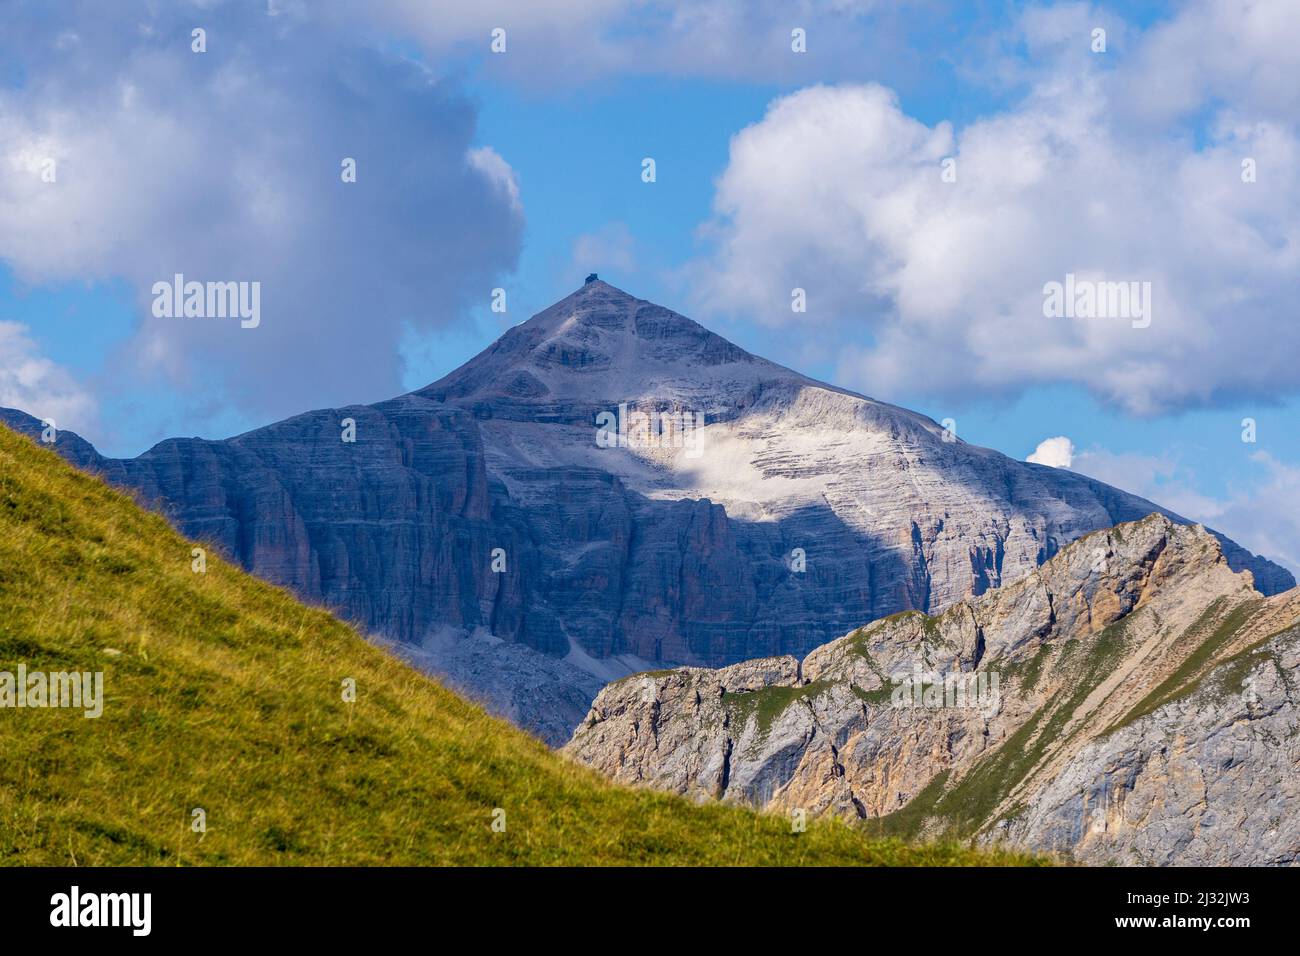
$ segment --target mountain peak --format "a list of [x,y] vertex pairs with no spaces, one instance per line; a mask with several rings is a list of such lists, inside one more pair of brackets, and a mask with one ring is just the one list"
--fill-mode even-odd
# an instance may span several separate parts
[[442,401],[468,398],[551,398],[577,401],[634,399],[651,394],[670,400],[690,394],[698,398],[749,389],[760,379],[786,378],[803,379],[794,372],[753,355],[679,313],[635,296],[595,277],[569,295],[504,333],[493,345],[444,378],[416,393]]
[[653,305],[598,278],[589,278],[584,284],[568,295],[526,321],[523,326],[547,326],[572,320],[585,324],[610,324],[621,325],[629,314],[634,314],[638,305]]
[[516,328],[540,329],[559,334],[576,326],[625,333],[644,338],[661,338],[664,327],[673,327],[680,332],[712,334],[700,324],[689,318],[657,304],[637,297],[599,278],[589,278],[581,287],[530,318]]

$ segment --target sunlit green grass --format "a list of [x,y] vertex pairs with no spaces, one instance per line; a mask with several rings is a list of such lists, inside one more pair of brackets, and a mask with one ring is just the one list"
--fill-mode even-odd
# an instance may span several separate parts
[[[0,427],[0,671],[104,671],[105,705],[99,720],[63,709],[0,709],[0,864],[271,864],[1016,864],[1030,858],[949,845],[917,847],[893,840],[869,840],[845,824],[824,822],[794,834],[787,818],[718,805],[698,806],[674,797],[612,785],[367,644],[352,628],[209,555],[206,574],[191,571],[191,543],[117,491],[66,466],[54,453]],[[206,834],[191,830],[196,807],[206,812]],[[343,701],[343,680],[356,680],[356,703]],[[505,832],[491,828],[497,808],[504,811]]]

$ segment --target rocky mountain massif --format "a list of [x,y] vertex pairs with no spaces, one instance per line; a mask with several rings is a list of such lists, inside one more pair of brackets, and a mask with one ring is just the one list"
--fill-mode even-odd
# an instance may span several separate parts
[[[457,866],[1024,865],[1040,862],[1025,855],[874,840],[841,826],[814,825],[794,840],[786,821],[721,804],[695,805],[671,795],[617,786],[578,766],[367,643],[354,629],[214,557],[201,575],[175,558],[193,547],[158,517],[26,439],[0,427],[0,835],[0,861],[5,867],[204,866]],[[86,720],[84,695],[69,708],[51,679],[49,695],[13,674],[97,672],[103,677],[95,718]],[[197,803],[208,826],[200,833],[190,829]]]
[[[817,382],[746,352],[679,314],[595,281],[506,333],[476,358],[427,388],[379,404],[313,411],[228,440],[170,439],[132,460],[107,459],[70,432],[59,432],[55,448],[166,513],[185,535],[209,541],[253,573],[331,608],[451,683],[555,744],[565,741],[604,682],[660,663],[721,666],[757,656],[806,653],[865,621],[908,609],[932,612],[1024,576],[1080,535],[1160,510],[1155,504],[1068,471],[1020,462],[958,440],[924,416]],[[1290,573],[1223,540],[1230,565],[1250,569],[1266,594],[1292,586]],[[9,410],[0,419],[33,437],[41,432],[37,419]]]
[[1082,538],[1019,580],[933,616],[908,611],[869,624],[806,655],[753,660],[716,670],[688,668],[629,677],[604,688],[565,751],[620,781],[773,809],[836,814],[858,821],[870,832],[914,837],[952,835],[1047,850],[1094,864],[1294,864],[1300,861],[1300,588],[1268,598],[1254,589],[1250,573],[1233,573],[1215,536],[1154,515]]

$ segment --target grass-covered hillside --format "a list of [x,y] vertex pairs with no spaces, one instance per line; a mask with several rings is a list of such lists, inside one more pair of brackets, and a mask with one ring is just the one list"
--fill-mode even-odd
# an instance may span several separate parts
[[[789,818],[718,805],[698,806],[675,797],[611,785],[366,643],[352,628],[208,554],[206,573],[192,570],[192,544],[120,492],[67,466],[57,455],[0,426],[0,672],[103,671],[103,716],[88,720],[80,709],[0,708],[0,863],[29,865],[180,864],[954,864],[1027,862],[1019,856],[977,854],[959,846],[917,848],[895,841],[869,841],[844,824],[813,822],[804,833],[792,834]],[[194,832],[195,809],[204,811],[207,832]],[[356,702],[343,700],[346,680],[355,681]],[[496,810],[504,811],[504,833],[492,828]]]

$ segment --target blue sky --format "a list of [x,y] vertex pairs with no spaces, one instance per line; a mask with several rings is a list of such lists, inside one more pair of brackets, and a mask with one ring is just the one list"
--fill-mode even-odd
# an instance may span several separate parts
[[[560,2],[525,13],[501,3],[438,18],[404,3],[306,5],[231,1],[106,20],[94,4],[67,4],[57,15],[23,4],[0,44],[0,170],[13,171],[0,196],[0,371],[0,402],[55,411],[109,454],[134,455],[170,434],[223,437],[309,407],[378,399],[434,380],[579,284],[587,271],[700,320],[744,347],[813,375],[956,423],[960,437],[1023,458],[1057,435],[1069,440],[1065,464],[1151,497],[1297,569],[1300,477],[1300,372],[1290,314],[1300,247],[1295,28],[1281,4],[867,4],[782,4]],[[163,328],[148,312],[150,278],[170,277],[173,265],[292,290],[276,303],[283,331]],[[1069,271],[1153,279],[1161,309],[1151,329],[1052,327],[1036,310],[1040,285]],[[938,160],[956,156],[959,186],[936,193]],[[338,156],[358,157],[358,183],[337,188]],[[1263,172],[1250,188],[1237,179],[1238,158],[1256,156]],[[60,157],[58,184],[37,184],[44,154]],[[807,287],[809,315],[790,314],[788,289]],[[807,29],[808,53],[789,50],[790,24]],[[209,50],[193,53],[189,30],[207,23]],[[493,286],[508,290],[508,314],[488,310]],[[507,52],[489,53],[490,30],[505,25]],[[640,181],[644,156],[656,160],[657,182]],[[1090,49],[1097,26],[1107,29],[1107,50]],[[1244,418],[1256,420],[1257,441],[1242,441]]]

